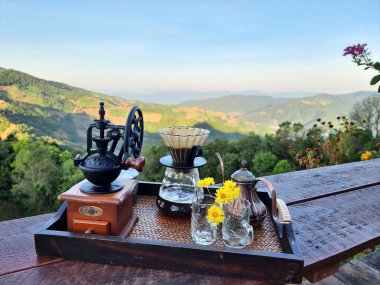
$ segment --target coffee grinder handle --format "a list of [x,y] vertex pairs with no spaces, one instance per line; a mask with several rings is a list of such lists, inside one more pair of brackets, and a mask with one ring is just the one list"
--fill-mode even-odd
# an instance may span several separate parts
[[128,158],[125,163],[124,166],[125,169],[128,170],[126,169],[132,168],[139,172],[142,172],[145,165],[145,158],[142,156],[140,156],[135,159]]

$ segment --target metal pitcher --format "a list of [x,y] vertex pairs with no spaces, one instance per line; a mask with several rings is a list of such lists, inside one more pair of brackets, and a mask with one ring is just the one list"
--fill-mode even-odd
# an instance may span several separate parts
[[256,178],[247,168],[247,163],[245,160],[241,162],[241,169],[236,171],[231,175],[231,179],[236,182],[241,191],[240,197],[249,200],[251,204],[250,211],[250,220],[254,227],[258,226],[262,223],[265,218],[267,211],[266,207],[262,201],[259,198],[257,194],[257,190],[255,186],[257,182],[261,180],[260,178]]

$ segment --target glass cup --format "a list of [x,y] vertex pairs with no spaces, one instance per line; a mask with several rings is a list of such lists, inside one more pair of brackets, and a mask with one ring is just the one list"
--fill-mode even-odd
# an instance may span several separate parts
[[208,221],[207,216],[208,209],[215,204],[215,197],[208,195],[202,195],[198,196],[195,196],[192,202],[191,228],[191,234],[192,238],[195,243],[205,245],[209,245],[216,241],[217,234],[217,227],[216,223],[210,222]]
[[245,199],[239,198],[234,200],[228,205],[224,205],[224,211],[225,219],[223,223],[222,230],[222,236],[224,244],[229,247],[242,248],[252,243],[253,239],[253,227],[249,223],[250,214],[249,213],[250,206],[250,202]]

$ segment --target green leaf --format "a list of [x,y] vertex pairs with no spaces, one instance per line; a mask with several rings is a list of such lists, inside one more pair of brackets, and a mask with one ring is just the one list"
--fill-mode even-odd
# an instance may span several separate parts
[[372,85],[374,85],[380,81],[380,75],[377,75],[373,77],[370,83]]
[[367,67],[363,70],[365,70],[369,69],[369,67]]
[[378,93],[380,93],[380,84],[378,88]]
[[380,71],[380,62],[375,62],[373,65],[373,66],[375,69]]

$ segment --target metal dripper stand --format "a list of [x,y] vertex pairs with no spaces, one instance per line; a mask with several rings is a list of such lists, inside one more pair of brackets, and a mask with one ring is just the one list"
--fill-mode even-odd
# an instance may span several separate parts
[[170,155],[161,158],[160,163],[166,167],[165,175],[157,197],[157,207],[168,214],[178,216],[189,215],[191,212],[191,205],[194,198],[203,189],[198,189],[197,184],[199,180],[199,173],[198,169],[206,164],[206,160],[202,157],[202,148],[208,136],[209,131],[204,129],[188,127],[170,127],[159,130],[159,132],[165,144],[168,148]]

